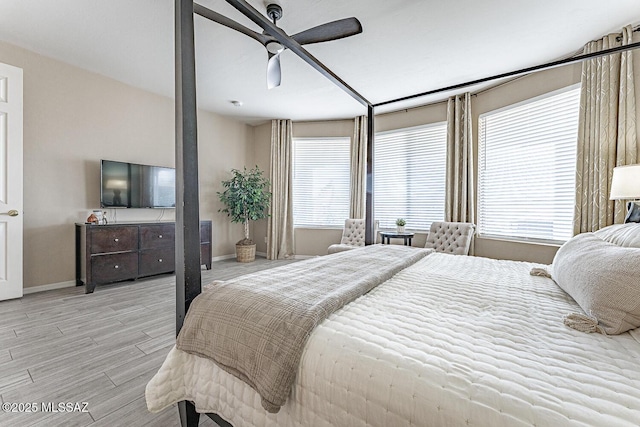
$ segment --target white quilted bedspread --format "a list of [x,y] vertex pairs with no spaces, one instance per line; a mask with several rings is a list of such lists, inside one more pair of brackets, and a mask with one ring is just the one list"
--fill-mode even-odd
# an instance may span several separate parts
[[147,386],[146,394],[149,410],[158,411],[180,400],[193,400],[199,412],[216,412],[236,427],[289,426],[381,426],[640,426],[640,343],[633,338],[634,331],[617,336],[581,333],[563,326],[562,316],[579,310],[578,305],[549,279],[528,275],[533,264],[434,253],[329,317],[312,334],[304,351],[292,394],[278,414],[271,414],[262,409],[259,395],[247,385],[215,366],[214,362],[173,349],[160,370]]

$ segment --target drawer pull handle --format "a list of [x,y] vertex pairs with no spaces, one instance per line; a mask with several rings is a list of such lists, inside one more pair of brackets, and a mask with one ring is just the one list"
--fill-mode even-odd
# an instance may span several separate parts
[[157,260],[161,263],[164,261],[161,259]]
[[159,238],[161,239],[164,237],[161,235],[159,235]]
[[119,269],[119,265],[115,265],[114,267],[115,269]]
[[120,239],[116,238],[115,237],[114,242],[119,242],[119,240]]

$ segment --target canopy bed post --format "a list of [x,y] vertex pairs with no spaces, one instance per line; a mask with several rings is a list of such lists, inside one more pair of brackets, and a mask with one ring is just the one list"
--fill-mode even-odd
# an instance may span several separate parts
[[200,257],[198,174],[197,131],[193,16],[193,0],[176,0],[176,181],[176,268],[177,312],[176,325],[177,333],[181,329],[185,314],[191,301],[201,292]]
[[374,131],[375,127],[374,120],[374,107],[368,104],[367,109],[368,116],[367,123],[367,145],[366,166],[367,170],[366,175],[366,215],[365,238],[365,244],[375,244],[377,236],[375,235],[375,231],[373,215],[373,164],[374,142]]
[[[196,98],[193,0],[175,0],[175,124],[176,138],[175,143],[176,175],[176,225],[175,229],[176,251],[176,335],[180,330],[190,303],[201,291],[198,174],[197,137],[197,115]],[[196,427],[199,422],[199,415],[191,402],[182,401],[178,403],[182,427]]]

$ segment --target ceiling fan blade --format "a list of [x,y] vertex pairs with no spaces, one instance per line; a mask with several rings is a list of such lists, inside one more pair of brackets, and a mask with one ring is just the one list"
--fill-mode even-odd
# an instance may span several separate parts
[[202,16],[229,28],[233,29],[254,39],[265,45],[269,42],[275,40],[273,37],[256,32],[242,25],[235,21],[196,3],[194,3],[194,12]]
[[292,36],[293,39],[302,45],[307,44],[316,43],[334,40],[355,35],[362,32],[362,25],[355,17],[351,17],[331,22],[308,29]]
[[268,89],[272,89],[281,85],[281,74],[280,53],[275,54],[269,53],[269,58],[267,66],[267,85]]

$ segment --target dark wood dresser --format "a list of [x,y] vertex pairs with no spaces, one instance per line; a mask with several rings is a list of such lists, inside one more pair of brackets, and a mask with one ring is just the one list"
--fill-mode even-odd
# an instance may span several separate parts
[[[92,293],[97,285],[166,273],[175,272],[175,222],[145,222],[143,223],[121,223],[105,225],[96,225],[76,223],[76,284],[85,286],[86,293]],[[201,265],[205,265],[207,269],[211,269],[212,253],[211,243],[212,237],[212,221],[200,221],[200,243]]]

